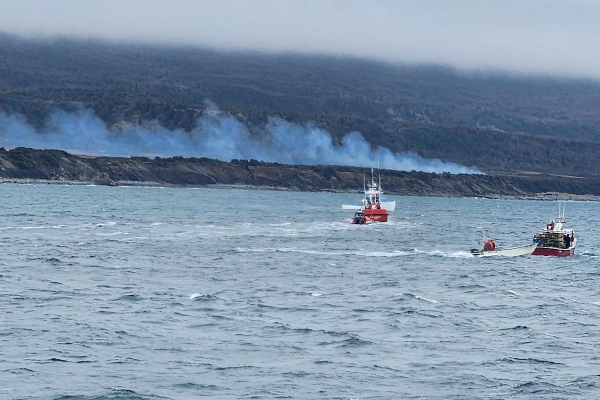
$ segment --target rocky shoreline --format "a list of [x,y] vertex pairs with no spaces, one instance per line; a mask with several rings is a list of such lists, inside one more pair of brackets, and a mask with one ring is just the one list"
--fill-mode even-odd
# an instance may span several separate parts
[[[103,185],[203,187],[242,188],[308,191],[359,192],[362,188],[363,174],[370,173],[368,169],[356,167],[289,165],[256,161],[236,160],[228,162],[204,158],[197,158],[95,157],[71,154],[57,150],[39,150],[24,148],[8,150],[0,148],[0,182],[9,183],[68,184],[90,184]],[[549,199],[566,198],[585,200],[600,200],[600,180],[592,178],[570,177],[523,173],[492,173],[480,175],[391,171],[386,170],[382,172],[382,185],[388,194],[427,196]]]
[[[540,193],[532,195],[496,195],[474,196],[459,196],[436,194],[423,194],[417,196],[426,197],[483,198],[491,199],[551,201],[561,200],[582,201],[600,201],[600,196],[592,195],[579,195],[567,193],[550,193]],[[111,186],[159,188],[167,187],[176,188],[195,188],[218,189],[245,190],[255,190],[292,191],[306,191],[292,188],[271,186],[256,186],[240,184],[224,185],[219,184],[198,186],[194,185],[177,185],[154,182],[120,182]],[[96,182],[56,180],[11,179],[0,178],[0,184],[46,185],[96,186],[107,186]],[[339,193],[361,193],[360,191],[354,190],[329,190],[318,190],[322,192]],[[389,191],[385,192],[393,195],[416,196],[415,194],[402,194]]]

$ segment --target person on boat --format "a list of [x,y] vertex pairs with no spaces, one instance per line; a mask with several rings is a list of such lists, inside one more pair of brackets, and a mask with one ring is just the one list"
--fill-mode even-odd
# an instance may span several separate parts
[[565,247],[566,249],[570,248],[571,240],[571,238],[569,234],[568,234],[566,235],[565,235],[564,239]]
[[359,210],[360,211],[356,211],[353,223],[356,224],[363,224],[367,221],[365,221],[365,216],[363,212]]
[[548,225],[547,223],[547,229],[549,230],[553,230],[555,225],[555,222],[553,218]]
[[483,251],[494,251],[495,247],[495,245],[494,241],[490,238],[488,238],[484,244],[483,249]]

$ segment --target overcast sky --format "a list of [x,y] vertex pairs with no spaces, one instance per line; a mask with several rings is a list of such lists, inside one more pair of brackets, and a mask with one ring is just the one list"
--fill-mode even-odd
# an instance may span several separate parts
[[486,69],[557,75],[600,78],[600,0],[280,0],[0,0],[0,31],[25,35],[94,37],[130,41],[187,44],[232,49],[342,54],[409,63],[439,63],[467,69]]

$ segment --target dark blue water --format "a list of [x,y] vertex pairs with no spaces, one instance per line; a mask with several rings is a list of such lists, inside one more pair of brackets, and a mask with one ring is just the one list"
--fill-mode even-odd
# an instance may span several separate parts
[[587,399],[600,398],[600,269],[598,251],[600,204],[592,202],[569,202],[566,214],[579,239],[575,258],[477,259],[467,253],[481,239],[477,227],[484,226],[500,247],[529,243],[534,232],[558,212],[552,202],[398,197],[398,206],[389,223],[355,227],[347,223],[352,213],[338,210],[343,202],[356,202],[360,195],[232,190],[197,190],[156,188],[4,185],[0,185],[0,399],[196,399],[203,396],[219,399],[257,398],[346,399]]

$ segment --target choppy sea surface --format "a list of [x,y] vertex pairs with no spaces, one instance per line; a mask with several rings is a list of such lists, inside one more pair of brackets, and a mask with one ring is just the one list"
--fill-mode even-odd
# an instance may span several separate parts
[[388,223],[357,226],[348,224],[352,212],[340,210],[342,203],[359,201],[360,194],[301,193],[239,190],[32,185],[2,184],[0,194],[0,399],[196,399],[203,396],[216,399],[277,398],[317,399],[600,399],[600,263],[598,245],[600,229],[600,203],[567,202],[567,216],[579,239],[576,256],[563,259],[539,257],[500,259],[471,257],[468,249],[480,246],[480,227],[485,227],[499,247],[530,243],[534,232],[557,213],[557,203],[535,201],[394,197],[398,204]]

